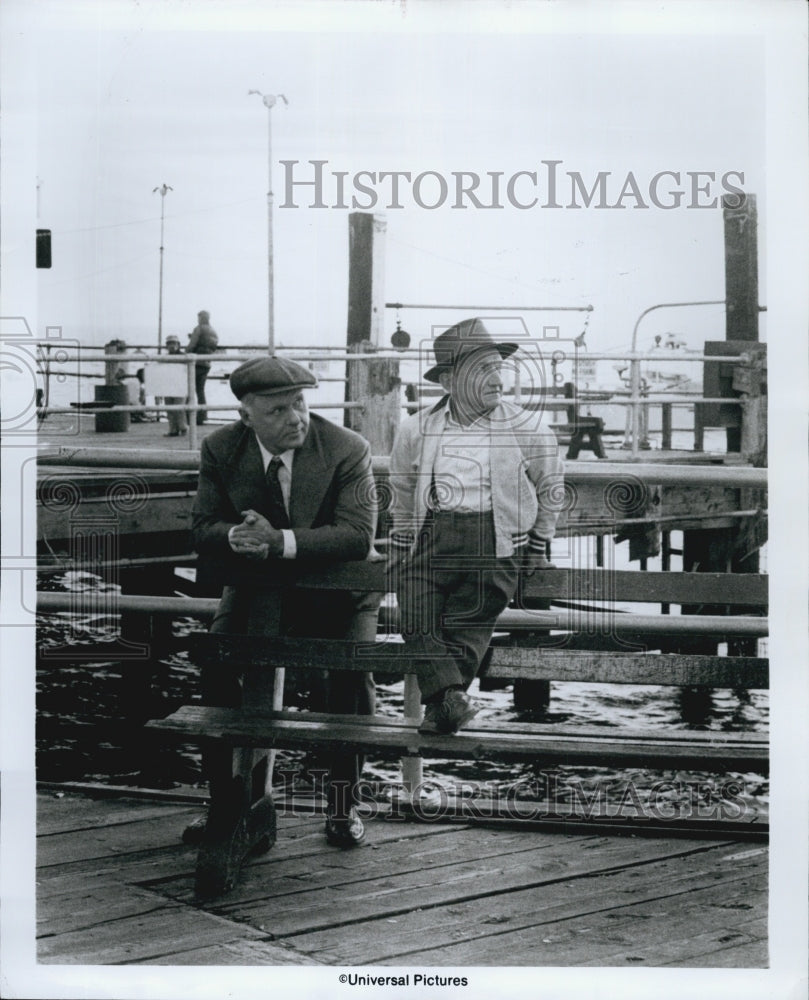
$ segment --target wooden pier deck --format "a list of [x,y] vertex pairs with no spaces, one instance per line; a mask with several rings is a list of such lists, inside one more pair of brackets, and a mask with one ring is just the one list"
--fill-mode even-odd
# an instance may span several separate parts
[[[78,411],[74,414],[49,414],[38,426],[38,445],[44,451],[57,448],[106,448],[168,450],[184,453],[189,451],[189,437],[167,438],[168,425],[164,413],[161,420],[130,424],[126,432],[96,432],[94,411]],[[721,461],[725,456],[709,453],[685,450],[667,451],[657,450],[641,452],[640,461],[688,463],[702,464],[710,460]],[[213,420],[196,428],[197,447],[207,435],[230,421],[226,413],[212,413]],[[630,463],[632,459],[631,453],[611,441],[608,445],[610,461],[623,461]],[[321,415],[341,424],[341,414],[336,410],[324,410]],[[597,460],[588,452],[583,452],[578,461]],[[310,400],[310,405],[314,412],[319,412],[316,404]]]
[[767,965],[767,846],[728,838],[605,836],[586,830],[564,833],[454,821],[422,823],[375,818],[367,822],[368,844],[350,853],[326,846],[321,817],[308,814],[279,816],[279,840],[269,853],[252,860],[232,893],[204,906],[193,897],[194,848],[180,843],[183,828],[201,809],[193,803],[44,791],[38,792],[37,859],[38,962],[43,963],[109,965],[248,966],[451,966],[763,968]]

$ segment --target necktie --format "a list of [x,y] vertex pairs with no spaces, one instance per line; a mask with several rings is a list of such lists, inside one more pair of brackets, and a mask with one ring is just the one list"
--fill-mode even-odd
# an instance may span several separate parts
[[279,468],[282,464],[281,458],[276,456],[271,459],[266,472],[266,483],[269,495],[269,506],[270,520],[273,527],[277,529],[287,529],[291,527],[284,500],[278,473]]

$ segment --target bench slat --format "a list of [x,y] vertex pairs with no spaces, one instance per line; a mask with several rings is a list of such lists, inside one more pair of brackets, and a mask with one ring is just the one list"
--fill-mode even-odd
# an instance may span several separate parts
[[[764,574],[699,573],[654,571],[560,568],[536,574],[526,581],[525,594],[527,598],[576,600],[580,601],[707,604],[721,604],[766,607],[768,603],[768,576]],[[300,576],[297,586],[306,588],[386,591],[388,586],[384,562],[359,561],[346,563]]]
[[553,651],[542,649],[503,648],[494,650],[485,675],[493,678],[524,679],[675,686],[744,687],[756,690],[766,690],[769,686],[768,658],[734,656],[723,657],[707,655],[662,653],[658,654],[595,652],[580,650]]
[[453,736],[424,736],[414,726],[382,724],[378,716],[369,720],[353,716],[350,722],[312,721],[302,712],[291,720],[272,713],[188,705],[163,720],[152,720],[146,727],[188,741],[250,747],[304,749],[316,745],[323,751],[351,750],[425,756],[429,758],[531,760],[543,765],[585,764],[658,768],[690,768],[699,770],[767,772],[768,766],[768,745],[766,737],[738,740],[734,734],[704,731],[631,738],[615,738],[596,726],[588,736],[583,726],[575,734],[550,731],[549,727],[537,727],[532,731],[479,726]]
[[[686,686],[699,685],[764,689],[768,688],[768,662],[767,658],[735,656],[724,657],[696,654],[662,654],[595,652],[578,650],[513,647],[494,647],[486,675],[492,677]],[[224,669],[265,668],[344,670],[402,675],[413,671],[413,656],[402,643],[357,644],[332,640],[276,638],[207,634],[191,637],[192,656],[210,666]]]
[[[485,723],[474,719],[463,731],[465,735],[474,734],[486,735],[494,731],[509,736],[556,736],[564,738],[608,739],[617,743],[625,739],[637,741],[641,740],[664,745],[672,740],[693,739],[697,741],[705,739],[712,743],[728,743],[758,746],[769,744],[767,734],[755,731],[728,732],[719,730],[678,730],[663,728],[631,728],[581,723],[531,723],[516,719],[503,723]],[[354,726],[411,729],[418,724],[413,718],[383,715],[359,716],[353,714],[323,713],[289,709],[275,710],[256,708],[240,710],[247,715],[256,715],[271,722],[286,722],[296,725],[301,722],[322,724],[326,726]],[[197,708],[211,708],[197,704]]]

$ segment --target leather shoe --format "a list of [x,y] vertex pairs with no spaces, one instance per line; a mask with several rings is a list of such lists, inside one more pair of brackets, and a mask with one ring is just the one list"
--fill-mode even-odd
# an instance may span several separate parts
[[207,813],[197,817],[189,824],[184,828],[182,836],[182,842],[190,846],[198,846],[203,843],[207,821]]
[[338,818],[331,814],[327,816],[325,827],[326,839],[330,845],[343,848],[352,848],[361,845],[365,838],[364,825],[352,806],[348,818]]
[[470,697],[465,692],[451,688],[445,690],[442,701],[428,703],[425,707],[424,719],[419,727],[418,732],[425,735],[444,734],[454,734],[474,717],[477,713],[478,709]]

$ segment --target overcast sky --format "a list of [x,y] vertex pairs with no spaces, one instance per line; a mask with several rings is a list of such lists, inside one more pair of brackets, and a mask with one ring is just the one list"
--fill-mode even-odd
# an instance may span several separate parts
[[[450,26],[389,4],[382,32],[362,33],[363,19],[343,21],[339,31],[263,29],[260,20],[205,23],[138,17],[139,4],[64,4],[75,16],[39,19],[36,114],[40,226],[53,229],[53,269],[38,274],[39,326],[61,325],[66,333],[95,344],[119,335],[130,342],[157,342],[160,195],[152,189],[166,182],[163,333],[187,334],[199,309],[207,308],[224,344],[266,341],[266,271],[267,111],[250,89],[287,95],[272,113],[275,205],[276,337],[280,343],[344,342],[346,324],[348,209],[309,207],[307,189],[299,189],[298,208],[283,208],[283,160],[328,160],[327,172],[382,171],[489,172],[542,171],[541,160],[561,160],[560,172],[579,171],[589,189],[600,171],[610,171],[610,202],[614,202],[630,170],[648,202],[648,181],[660,170],[678,171],[688,192],[687,171],[714,171],[717,181],[703,200],[722,193],[717,179],[726,171],[743,172],[747,191],[757,192],[764,227],[764,48],[756,34],[699,34],[693,21],[637,34],[560,33],[572,25],[536,20],[528,31],[507,5],[481,5],[489,19],[468,17],[469,3]],[[484,209],[422,208],[407,196],[402,209],[386,209],[388,188],[381,188],[378,207],[387,217],[386,292],[387,301],[497,305],[594,305],[588,340],[591,350],[627,345],[639,311],[659,302],[724,298],[722,210],[678,208],[638,209],[630,196],[622,209]],[[649,319],[643,336],[671,329],[722,338],[722,308]],[[401,316],[404,324],[419,337],[450,316],[421,313]],[[576,336],[581,319],[567,317],[564,332]],[[516,196],[528,201],[530,182],[523,177]],[[559,201],[569,202],[569,180]]]

